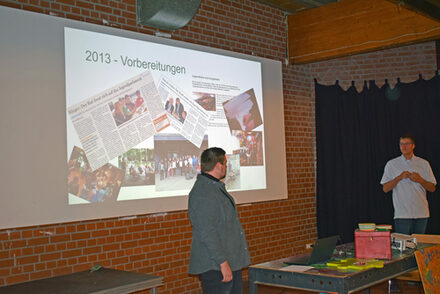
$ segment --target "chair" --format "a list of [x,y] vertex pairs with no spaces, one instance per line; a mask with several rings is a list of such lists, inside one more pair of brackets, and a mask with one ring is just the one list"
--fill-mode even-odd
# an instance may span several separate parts
[[418,243],[425,243],[436,244],[440,244],[440,235],[436,235],[420,234],[412,234],[413,237],[416,237]]

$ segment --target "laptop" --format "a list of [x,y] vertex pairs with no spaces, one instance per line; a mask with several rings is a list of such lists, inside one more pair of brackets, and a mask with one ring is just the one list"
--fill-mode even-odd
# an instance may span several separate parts
[[303,256],[295,257],[290,258],[284,261],[285,264],[294,265],[310,265],[318,263],[322,263],[330,259],[332,256],[337,243],[340,238],[337,234],[336,236],[326,237],[327,238],[317,239],[315,242],[311,253]]

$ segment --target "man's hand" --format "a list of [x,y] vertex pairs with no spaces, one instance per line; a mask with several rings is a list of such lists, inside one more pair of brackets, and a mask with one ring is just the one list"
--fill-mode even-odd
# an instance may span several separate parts
[[402,179],[410,178],[411,174],[411,172],[407,171],[403,171],[400,175],[396,177],[392,180],[384,184],[383,185],[383,190],[386,194],[387,193],[393,189]]
[[416,172],[412,172],[409,177],[413,182],[422,183],[422,182],[424,179]]
[[232,272],[228,263],[228,261],[226,261],[220,264],[220,269],[223,276],[223,278],[222,282],[230,282],[233,278]]
[[427,181],[416,172],[412,172],[409,178],[414,182],[416,182],[422,185],[426,190],[430,192],[434,192],[435,190],[435,185],[432,183]]
[[403,171],[399,176],[399,178],[400,180],[408,178],[411,178],[412,173],[408,171]]

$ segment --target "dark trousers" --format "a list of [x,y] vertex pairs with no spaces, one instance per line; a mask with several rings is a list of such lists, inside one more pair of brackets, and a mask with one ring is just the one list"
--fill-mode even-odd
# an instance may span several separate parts
[[203,294],[242,294],[243,289],[242,280],[242,270],[233,271],[233,277],[232,281],[226,283],[222,282],[223,276],[221,272],[214,270],[209,271],[199,275],[202,284]]
[[409,235],[414,234],[423,234],[425,233],[426,225],[427,227],[428,218],[406,219],[401,219],[397,218],[394,220],[395,224],[395,232]]

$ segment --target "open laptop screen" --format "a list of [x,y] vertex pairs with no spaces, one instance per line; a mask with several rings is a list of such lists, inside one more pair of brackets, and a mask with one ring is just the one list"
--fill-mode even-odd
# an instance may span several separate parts
[[309,255],[297,257],[293,257],[285,260],[284,263],[289,264],[305,265],[309,265],[323,262],[330,259],[332,256],[333,252],[340,237],[337,235],[334,236],[318,239],[315,242],[312,251]]

